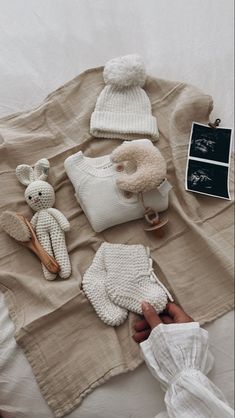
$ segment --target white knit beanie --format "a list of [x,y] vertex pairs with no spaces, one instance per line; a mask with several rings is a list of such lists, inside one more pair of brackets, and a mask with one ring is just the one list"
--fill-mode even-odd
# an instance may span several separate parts
[[105,86],[97,100],[95,109],[91,116],[90,127],[90,131],[93,136],[103,138],[116,138],[128,140],[146,137],[153,140],[157,140],[159,134],[158,133],[156,118],[151,114],[151,103],[146,93],[143,89],[146,79],[146,74],[143,62],[138,55],[133,54],[112,59],[106,63],[103,74]]
[[153,270],[149,250],[142,245],[111,244],[106,242],[102,244],[97,252],[91,265],[85,273],[83,278],[82,285],[83,290],[93,306],[98,316],[107,324],[113,326],[117,326],[124,322],[127,317],[129,310],[142,315],[141,302],[146,301],[152,304],[159,313],[165,309],[168,299],[173,300],[169,292],[158,279]]

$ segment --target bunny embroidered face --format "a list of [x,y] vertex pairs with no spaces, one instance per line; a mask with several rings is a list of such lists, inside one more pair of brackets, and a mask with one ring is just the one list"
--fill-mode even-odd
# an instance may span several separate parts
[[25,197],[26,201],[31,208],[35,211],[38,211],[42,209],[46,209],[51,207],[54,205],[55,201],[55,195],[53,187],[48,183],[44,181],[40,180],[33,181],[26,189],[25,193]]
[[55,193],[53,187],[49,183],[45,181],[48,175],[49,167],[50,167],[48,159],[40,159],[35,165],[34,170],[31,166],[24,164],[17,166],[16,170],[16,174],[18,178],[21,183],[27,186],[25,194],[26,201],[33,210],[36,211],[49,208],[53,206],[55,202]]

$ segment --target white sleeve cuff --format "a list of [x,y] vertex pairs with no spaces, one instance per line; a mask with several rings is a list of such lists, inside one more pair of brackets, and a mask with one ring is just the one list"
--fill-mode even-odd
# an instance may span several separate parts
[[166,389],[165,401],[167,408],[168,414],[170,418],[189,418],[198,417],[205,418],[209,417],[218,418],[224,418],[233,417],[233,411],[228,405],[222,393],[205,375],[209,372],[213,365],[213,358],[208,349],[208,333],[195,322],[181,324],[161,324],[153,329],[148,339],[140,345],[145,360],[147,365],[154,377],[160,381]]
[[173,324],[161,324],[153,329],[148,339],[142,343],[140,345],[144,358],[152,374],[163,383],[168,385],[176,375],[186,369],[194,369],[199,370],[206,374],[210,371],[213,365],[213,357],[208,349],[208,335],[207,331],[201,328],[198,322],[189,322],[191,323]]

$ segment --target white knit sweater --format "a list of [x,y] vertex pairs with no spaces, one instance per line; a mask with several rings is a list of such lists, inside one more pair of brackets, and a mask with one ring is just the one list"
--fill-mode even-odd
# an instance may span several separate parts
[[[116,184],[116,179],[122,166],[113,164],[110,158],[110,155],[94,158],[85,157],[81,151],[67,158],[64,163],[65,169],[75,189],[75,195],[95,232],[100,232],[112,226],[140,218],[144,215],[144,208],[141,200],[140,195],[133,193],[120,190]],[[162,212],[168,208],[168,194],[169,188],[164,189],[160,187],[143,194],[145,206],[149,206],[158,212]]]

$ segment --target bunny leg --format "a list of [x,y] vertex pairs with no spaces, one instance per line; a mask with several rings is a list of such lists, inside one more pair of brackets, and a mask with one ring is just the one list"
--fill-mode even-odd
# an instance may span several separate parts
[[[37,237],[40,243],[45,250],[50,256],[54,257],[49,234],[45,233],[41,233],[37,234]],[[56,278],[57,274],[52,273],[48,271],[46,267],[41,263],[44,276],[46,280],[53,280]]]
[[58,227],[53,228],[53,230],[51,233],[51,239],[53,250],[55,257],[56,261],[59,263],[60,269],[59,273],[60,277],[64,279],[68,278],[71,274],[71,265],[66,245],[64,232],[61,229],[58,224]]

